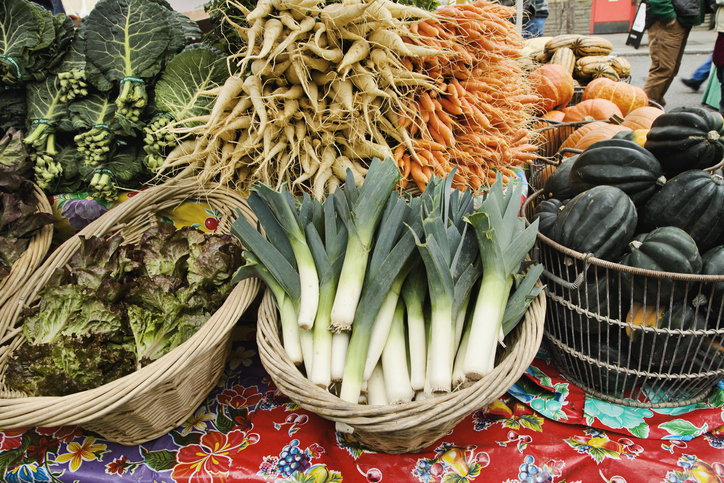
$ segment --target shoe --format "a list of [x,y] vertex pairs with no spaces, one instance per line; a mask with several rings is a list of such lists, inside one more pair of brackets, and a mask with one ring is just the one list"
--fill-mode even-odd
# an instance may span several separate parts
[[698,91],[700,86],[701,85],[692,79],[684,78],[685,79],[681,79],[682,83],[694,91]]

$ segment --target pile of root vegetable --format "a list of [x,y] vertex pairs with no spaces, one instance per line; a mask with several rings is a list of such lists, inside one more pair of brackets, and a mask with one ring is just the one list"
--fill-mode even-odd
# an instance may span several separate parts
[[256,181],[278,188],[287,182],[295,191],[307,191],[319,200],[343,182],[349,168],[359,183],[373,158],[393,158],[402,172],[401,188],[413,180],[422,191],[433,173],[441,177],[456,167],[454,186],[478,188],[492,184],[498,176],[511,176],[510,167],[534,160],[536,148],[526,127],[538,97],[532,94],[518,62],[522,41],[510,19],[516,10],[482,0],[471,4],[451,5],[431,12],[385,0],[354,0],[329,4],[315,0],[261,0],[252,12],[231,0],[227,0],[228,9],[238,9],[225,17],[247,41],[246,47],[228,55],[228,62],[238,68],[222,87],[203,93],[217,96],[212,111],[203,124],[190,127],[181,123],[171,128],[181,141],[155,172],[163,180],[194,176],[202,183],[213,180],[243,191]]

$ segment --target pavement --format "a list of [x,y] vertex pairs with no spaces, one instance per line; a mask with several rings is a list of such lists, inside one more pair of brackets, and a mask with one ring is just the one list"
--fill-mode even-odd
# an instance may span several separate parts
[[[685,54],[710,54],[713,49],[717,34],[714,30],[708,30],[708,25],[693,28],[690,33],[685,50]],[[627,57],[644,56],[649,57],[647,33],[645,31],[639,49],[637,49],[625,43],[629,36],[629,33],[611,34],[595,34],[609,40],[613,45],[613,49],[612,54]]]

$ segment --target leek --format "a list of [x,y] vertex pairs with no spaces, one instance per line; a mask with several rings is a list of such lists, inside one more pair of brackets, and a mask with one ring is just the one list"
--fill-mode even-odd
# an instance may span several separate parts
[[250,190],[261,197],[288,238],[297,263],[301,290],[301,301],[299,309],[298,324],[301,329],[312,329],[316,315],[319,301],[319,282],[316,267],[304,233],[304,227],[297,212],[294,198],[292,194],[286,190],[278,191],[258,182],[251,186]]
[[[313,329],[313,351],[312,370],[307,374],[311,382],[320,387],[327,388],[331,384],[332,348],[333,335],[329,328],[331,321],[330,315],[344,258],[344,253],[347,237],[346,229],[336,215],[333,199],[327,199],[323,208],[323,226],[324,242],[319,233],[319,226],[313,223],[315,216],[311,217],[312,223],[306,224],[306,233],[309,246],[320,276],[320,288],[319,305]],[[304,203],[300,218],[305,222]],[[315,207],[320,203],[314,200]]]
[[344,194],[341,190],[336,190],[333,195],[338,212],[348,231],[348,239],[345,258],[331,314],[332,326],[335,331],[350,330],[361,295],[374,235],[383,210],[401,175],[394,161],[390,159],[384,161],[374,158],[366,175],[364,184],[357,190],[353,183],[345,182]]
[[[282,326],[283,345],[288,354],[295,364],[300,365],[303,361],[297,320],[298,316],[298,307],[301,296],[301,287],[297,270],[279,250],[278,246],[273,245],[255,228],[246,219],[241,212],[237,210],[238,216],[230,228],[230,232],[237,237],[248,250],[245,254],[246,264],[235,273],[235,281],[252,276],[256,276],[264,281],[273,293],[279,310]],[[257,214],[261,224],[265,214],[261,212]],[[289,322],[293,319],[295,327],[290,327]],[[265,221],[268,225],[270,220]]]
[[412,400],[416,392],[411,387],[407,359],[406,341],[404,323],[404,304],[402,300],[398,299],[389,333],[381,358],[384,377],[385,388],[389,404],[403,404]]
[[401,295],[405,305],[407,317],[407,327],[408,347],[410,363],[410,380],[412,388],[416,391],[420,391],[424,388],[427,356],[426,337],[424,315],[424,305],[428,289],[424,265],[420,259],[410,272],[404,282],[401,291]]
[[[362,385],[367,357],[369,351],[373,325],[380,308],[394,284],[400,286],[416,261],[415,242],[416,233],[421,231],[420,221],[422,217],[422,198],[416,198],[411,201],[411,209],[407,221],[410,230],[403,230],[400,237],[380,264],[378,269],[368,280],[356,311],[343,376],[340,398],[348,402],[356,402]],[[396,227],[381,227],[381,236],[394,236],[397,232]],[[379,244],[376,250],[391,246],[384,242]]]
[[423,223],[425,238],[424,244],[418,237],[416,242],[427,273],[429,294],[431,306],[431,324],[429,370],[430,391],[434,394],[451,392],[452,388],[452,374],[457,335],[456,320],[467,299],[474,283],[480,275],[479,265],[474,263],[477,253],[474,235],[470,234],[464,221],[465,212],[473,205],[469,203],[459,204],[465,195],[451,189],[453,173],[436,187],[435,205],[431,214]]
[[522,261],[534,245],[537,232],[537,220],[525,229],[525,221],[519,216],[522,185],[509,183],[506,197],[503,192],[502,182],[499,178],[491,187],[484,201],[476,212],[464,218],[473,227],[477,238],[483,269],[483,273],[470,328],[468,348],[475,346],[475,350],[467,350],[464,355],[463,368],[466,379],[476,381],[493,370],[496,346],[502,329],[503,315],[514,279],[514,275],[518,272]]
[[381,362],[378,362],[375,367],[367,383],[367,401],[368,405],[388,405],[388,399],[385,387],[385,381]]
[[282,286],[263,263],[251,252],[246,251],[242,254],[247,263],[235,272],[231,283],[235,284],[247,278],[254,277],[259,278],[264,281],[274,297],[280,314],[283,346],[287,354],[295,365],[301,364],[304,360],[300,337],[300,330],[297,323],[297,308],[294,299],[290,297]]

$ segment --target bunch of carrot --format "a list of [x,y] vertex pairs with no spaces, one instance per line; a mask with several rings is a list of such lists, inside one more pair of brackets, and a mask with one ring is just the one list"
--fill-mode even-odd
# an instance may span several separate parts
[[422,191],[433,173],[440,175],[451,171],[456,164],[455,182],[457,186],[470,186],[476,189],[491,185],[500,174],[505,180],[514,173],[509,167],[531,162],[536,158],[537,145],[530,138],[529,125],[533,108],[539,99],[530,89],[519,63],[522,40],[508,19],[515,15],[515,9],[483,0],[469,4],[455,4],[439,8],[434,19],[424,19],[411,24],[410,29],[413,33],[406,41],[417,45],[439,50],[448,53],[432,56],[403,58],[402,62],[409,71],[426,75],[434,80],[436,88],[417,87],[408,95],[398,125],[408,131],[412,143],[395,148],[394,158],[403,174],[402,186],[412,179]]
[[411,31],[409,18],[434,19],[434,13],[386,0],[346,0],[340,4],[314,0],[260,0],[254,10],[249,11],[233,0],[226,3],[244,14],[246,25],[232,23],[238,14],[227,17],[247,43],[245,48],[228,56],[229,63],[237,64],[239,74],[230,76],[223,87],[202,94],[217,96],[212,112],[195,127],[177,126],[175,132],[186,139],[166,159],[156,172],[159,178],[195,177],[202,183],[213,180],[244,191],[256,181],[278,188],[286,182],[296,191],[308,192],[320,200],[345,180],[347,169],[351,169],[357,182],[361,182],[372,158],[391,158],[398,143],[414,148],[407,130],[399,125],[398,114],[404,110],[402,102],[413,89],[434,90],[439,88],[427,74],[407,69],[401,60],[446,55],[446,47],[426,46],[419,35]]

